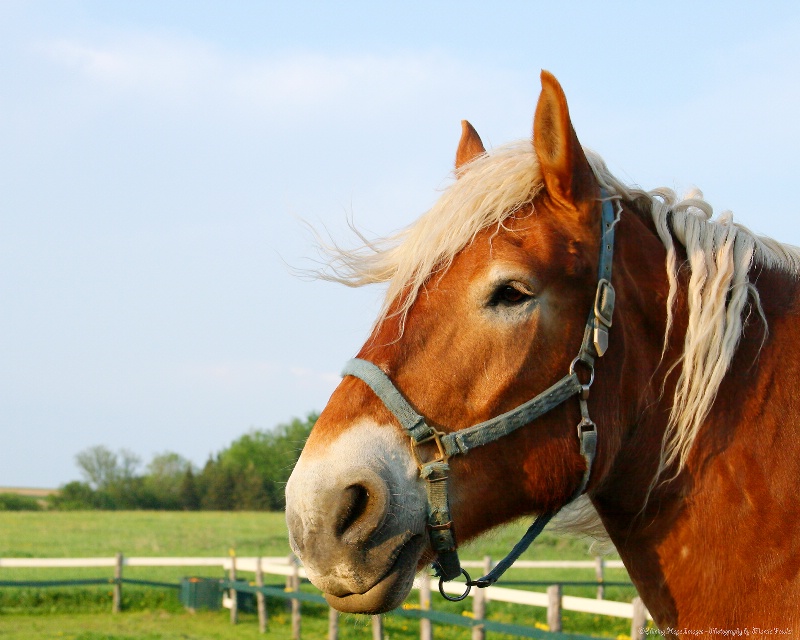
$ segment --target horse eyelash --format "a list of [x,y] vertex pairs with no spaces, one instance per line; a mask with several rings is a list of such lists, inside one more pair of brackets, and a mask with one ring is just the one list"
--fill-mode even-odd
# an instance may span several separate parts
[[[497,287],[492,294],[487,304],[492,307],[505,306],[515,306],[523,304],[535,296],[533,292],[530,288],[518,282],[507,282]],[[516,290],[522,297],[517,301],[509,301],[503,299],[504,293],[510,288]]]

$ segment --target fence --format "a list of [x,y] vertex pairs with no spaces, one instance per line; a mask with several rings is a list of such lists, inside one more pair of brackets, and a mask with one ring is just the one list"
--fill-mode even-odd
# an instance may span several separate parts
[[[631,637],[635,640],[642,640],[649,615],[638,596],[631,603],[603,600],[605,587],[623,583],[606,583],[604,574],[605,568],[622,568],[622,562],[599,559],[592,561],[518,561],[513,567],[523,569],[581,569],[594,568],[596,580],[589,582],[561,582],[547,585],[546,593],[495,586],[472,590],[472,616],[468,617],[431,609],[430,576],[418,576],[413,586],[420,591],[420,606],[406,605],[390,614],[420,620],[420,640],[432,640],[432,622],[472,628],[472,640],[484,640],[487,630],[523,637],[551,640],[595,640],[591,636],[563,633],[561,624],[562,610],[631,619]],[[222,581],[222,588],[228,592],[223,604],[230,608],[231,623],[238,621],[237,592],[253,593],[256,597],[260,631],[265,632],[268,624],[265,597],[288,600],[292,611],[292,638],[298,640],[301,636],[301,602],[327,603],[320,595],[300,591],[300,584],[306,573],[292,556],[263,558],[247,557],[170,558],[148,557],[126,557],[118,553],[114,558],[0,558],[0,568],[114,568],[114,578],[91,580],[25,582],[26,586],[53,586],[99,584],[113,584],[112,612],[120,612],[122,587],[125,583],[161,587],[178,587],[178,584],[129,579],[124,577],[124,567],[219,567],[228,573],[228,579]],[[546,608],[549,631],[486,620],[486,604],[489,600]],[[563,585],[591,585],[597,587],[597,599],[563,595]],[[328,640],[336,640],[338,636],[338,613],[330,608]],[[264,586],[264,574],[282,576],[286,581],[286,589]],[[372,616],[373,639],[383,639],[383,616]],[[493,564],[487,556],[483,561],[463,561],[465,567],[486,570]],[[444,584],[445,592],[457,594],[464,588],[457,584]],[[255,579],[252,584],[239,579],[240,572],[254,573]],[[22,582],[0,581],[0,586],[23,586]],[[510,584],[546,585],[529,581]]]

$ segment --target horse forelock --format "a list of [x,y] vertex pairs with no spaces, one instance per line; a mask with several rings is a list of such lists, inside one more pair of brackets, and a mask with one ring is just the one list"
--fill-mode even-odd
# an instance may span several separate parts
[[434,274],[447,269],[455,256],[472,242],[480,231],[493,226],[499,227],[505,220],[532,202],[543,185],[538,162],[530,140],[504,146],[476,158],[458,172],[458,179],[448,186],[434,206],[408,227],[384,238],[372,241],[357,232],[363,244],[351,250],[323,243],[321,249],[327,258],[328,271],[315,274],[322,278],[354,286],[387,282],[388,288],[377,323],[381,322],[391,313],[404,318],[428,279]]

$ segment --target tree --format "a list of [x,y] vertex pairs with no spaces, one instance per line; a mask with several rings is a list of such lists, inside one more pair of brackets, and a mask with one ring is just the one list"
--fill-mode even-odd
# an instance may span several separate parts
[[186,471],[191,469],[191,463],[179,454],[172,452],[166,452],[153,457],[147,468],[147,473],[144,478],[146,488],[151,494],[154,502],[158,505],[154,508],[167,509],[182,509],[181,498],[181,490]]
[[215,460],[209,458],[202,472],[202,479],[204,490],[201,499],[201,508],[207,510],[234,510],[235,502],[234,496],[235,484],[234,475],[229,467],[221,463],[219,457]]
[[270,496],[265,485],[265,479],[262,474],[258,472],[253,462],[251,460],[244,469],[240,469],[236,476],[236,480],[234,490],[234,505],[237,510],[269,510],[271,506]]
[[280,510],[285,507],[284,489],[289,476],[310,433],[318,417],[317,413],[310,413],[305,420],[296,418],[287,424],[282,424],[271,430],[252,430],[235,441],[218,455],[218,463],[224,465],[234,477],[236,485],[234,493],[234,509],[257,509]]
[[179,491],[179,499],[180,507],[185,510],[198,510],[201,505],[201,497],[197,482],[193,471],[191,465],[187,467],[182,479]]
[[83,450],[76,455],[76,463],[90,486],[96,490],[108,489],[112,485],[117,482],[129,480],[133,478],[140,463],[140,459],[132,452],[126,449],[121,449],[118,455],[104,446],[100,445]]
[[91,447],[81,452],[76,455],[76,462],[88,484],[94,489],[100,489],[106,487],[115,480],[119,472],[117,456],[107,448],[101,445],[99,446]]

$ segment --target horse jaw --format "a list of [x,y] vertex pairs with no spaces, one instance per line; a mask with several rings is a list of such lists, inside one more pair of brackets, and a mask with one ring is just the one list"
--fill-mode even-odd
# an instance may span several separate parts
[[426,534],[426,497],[407,443],[393,427],[364,420],[341,432],[334,441],[323,447],[306,446],[287,484],[286,491],[287,506],[286,514],[292,550],[302,560],[310,581],[322,591],[331,606],[343,612],[372,614],[390,610],[400,605],[411,590],[415,573],[428,544]]

